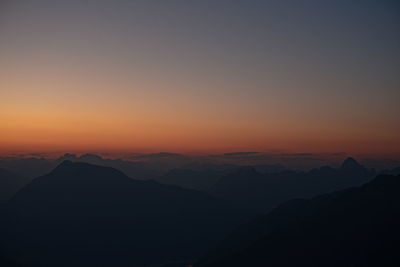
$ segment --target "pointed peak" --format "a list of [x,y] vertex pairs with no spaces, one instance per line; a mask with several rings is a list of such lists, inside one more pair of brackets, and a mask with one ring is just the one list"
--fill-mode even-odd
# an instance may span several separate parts
[[358,168],[363,166],[357,162],[354,158],[350,157],[349,157],[345,159],[342,164],[341,167],[343,169]]

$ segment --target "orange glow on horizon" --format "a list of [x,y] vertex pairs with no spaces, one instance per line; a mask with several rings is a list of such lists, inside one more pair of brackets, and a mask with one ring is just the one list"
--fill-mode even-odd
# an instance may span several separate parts
[[[140,117],[133,114],[89,113],[76,111],[66,114],[65,112],[43,111],[30,112],[26,110],[11,114],[2,114],[2,123],[0,129],[0,154],[4,154],[21,151],[30,152],[52,152],[59,151],[84,153],[91,151],[114,152],[122,153],[133,152],[151,152],[168,151],[182,153],[218,153],[238,151],[269,151],[274,150],[292,153],[305,152],[320,153],[343,152],[358,154],[373,154],[383,156],[399,156],[399,143],[394,136],[379,136],[379,132],[374,136],[360,136],[355,133],[342,136],[336,132],[330,133],[322,133],[319,128],[314,129],[294,128],[284,127],[272,129],[247,125],[243,122],[221,124],[203,121],[178,118],[177,120],[150,117]],[[394,141],[381,142],[385,139]]]

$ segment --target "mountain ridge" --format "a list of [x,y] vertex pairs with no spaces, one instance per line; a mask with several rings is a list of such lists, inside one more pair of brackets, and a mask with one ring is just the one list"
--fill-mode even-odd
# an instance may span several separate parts
[[[34,179],[17,193],[5,206],[6,221],[2,228],[3,242],[7,243],[10,254],[23,253],[26,262],[30,265],[60,265],[59,259],[70,258],[72,262],[64,266],[98,266],[102,264],[106,266],[124,266],[128,264],[156,263],[160,261],[193,258],[230,231],[248,216],[230,204],[202,192],[180,188],[176,186],[160,184],[154,181],[144,181],[131,179],[121,172],[112,168],[83,163],[65,161],[48,174]],[[94,253],[99,259],[93,259]],[[127,248],[132,253],[125,253]],[[115,242],[121,243],[114,247]],[[73,244],[82,244],[77,247]]]
[[237,171],[224,176],[207,191],[216,196],[222,198],[255,210],[261,212],[267,212],[281,203],[294,198],[312,197],[316,195],[360,185],[370,180],[375,176],[375,171],[367,169],[358,163],[352,158],[347,158],[342,162],[342,167],[334,168],[327,166],[313,169],[307,172],[303,171],[292,171],[288,170],[274,173],[262,173],[258,172],[252,168],[242,168]]
[[203,267],[226,266],[396,266],[400,261],[397,251],[398,246],[396,244],[400,237],[400,230],[398,226],[400,222],[400,176],[380,175],[364,185],[318,196],[310,199],[292,200],[281,205],[268,214],[261,217],[236,229],[230,236],[195,265]]

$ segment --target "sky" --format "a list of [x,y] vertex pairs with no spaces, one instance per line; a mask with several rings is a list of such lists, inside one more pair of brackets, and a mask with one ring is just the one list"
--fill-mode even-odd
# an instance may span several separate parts
[[69,0],[5,0],[0,2],[0,154],[23,152],[148,152],[167,151],[183,153],[212,153],[242,151],[257,151],[283,153],[341,153],[373,155],[379,157],[399,157],[400,152],[400,4],[396,1],[305,0],[247,1],[219,0],[205,1],[145,0],[141,1]]

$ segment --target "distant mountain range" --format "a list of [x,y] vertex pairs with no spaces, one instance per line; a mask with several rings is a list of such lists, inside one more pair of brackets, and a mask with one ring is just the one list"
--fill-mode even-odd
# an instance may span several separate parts
[[382,175],[360,187],[345,190],[319,196],[311,199],[293,200],[281,205],[270,213],[240,227],[228,238],[211,251],[194,266],[200,267],[220,267],[251,266],[256,267],[267,266],[298,267],[343,266],[400,266],[400,254],[398,253],[400,236],[400,176]]
[[[242,166],[229,164],[205,164],[193,163],[185,165],[181,168],[175,168],[160,176],[155,177],[156,180],[162,183],[168,184],[172,184],[187,188],[195,189],[203,191],[209,191],[221,178],[244,168],[247,168]],[[281,172],[287,169],[280,165],[273,165],[264,164],[260,165],[256,165],[250,166],[258,171],[265,173],[272,173]]]
[[[55,160],[32,158],[0,158],[0,168],[5,168],[4,172],[0,172],[0,203],[10,198],[12,194],[35,177],[48,173],[64,160],[69,160],[73,162],[84,162],[118,169],[135,179],[148,180],[152,179],[164,184],[175,185],[185,188],[203,191],[257,212],[267,212],[282,202],[295,197],[311,197],[315,195],[358,185],[371,179],[375,174],[373,170],[369,170],[350,158],[344,161],[341,167],[336,169],[327,166],[307,171],[294,171],[277,164],[266,164],[246,166],[200,162],[188,162],[184,156],[178,154],[164,153],[160,153],[138,157],[142,160],[144,157],[147,161],[132,162],[120,159],[106,159],[94,154],[84,154],[80,156],[73,154],[67,154]],[[400,173],[399,167],[382,171],[383,174],[391,174],[395,175]],[[10,174],[14,175],[16,179],[10,179]]]
[[246,213],[221,200],[215,198],[205,193],[161,184],[154,181],[144,181],[132,179],[116,169],[89,164],[64,161],[48,174],[34,179],[7,202],[2,211],[1,240],[2,252],[8,257],[28,266],[123,266],[148,263],[154,263],[171,260],[194,258],[198,256],[230,231],[247,217]]
[[[210,251],[198,262],[199,266],[365,266],[370,262],[378,266],[392,266],[385,263],[399,262],[393,251],[395,239],[400,240],[397,228],[399,205],[399,177],[386,175],[373,179],[376,171],[367,169],[352,158],[346,159],[339,168],[323,167],[307,171],[292,171],[278,165],[239,166],[230,164],[214,164],[192,163],[154,176],[159,181],[133,179],[115,168],[96,165],[91,163],[120,166],[137,173],[144,169],[142,163],[104,159],[96,155],[86,154],[78,157],[68,154],[54,161],[27,159],[20,162],[7,162],[16,169],[24,163],[28,167],[21,172],[46,170],[57,163],[58,165],[46,174],[33,179],[25,178],[0,168],[0,191],[3,202],[0,206],[0,266],[138,266],[146,263],[155,266],[183,266]],[[162,154],[155,157],[180,157],[175,155]],[[398,169],[384,171],[388,174],[397,174]],[[385,264],[378,265],[378,260]]]
[[158,158],[154,156],[152,161],[131,161],[120,159],[107,159],[97,155],[88,153],[79,156],[67,153],[57,159],[35,158],[20,158],[16,157],[0,158],[0,167],[8,170],[14,173],[25,177],[34,178],[45,174],[49,172],[62,162],[66,160],[74,162],[83,162],[105,166],[116,168],[124,172],[131,177],[137,179],[150,179],[163,174],[168,170],[177,166],[175,165],[157,161]]
[[306,172],[291,171],[287,171],[271,173],[261,173],[257,171],[252,167],[242,168],[221,178],[215,185],[210,188],[209,192],[214,195],[255,211],[262,212],[267,212],[274,208],[279,204],[294,198],[304,198],[343,189],[354,186],[358,186],[372,179],[375,175],[375,171],[366,169],[352,158],[347,158],[338,169],[333,168],[326,166]]
[[209,190],[211,186],[215,184],[220,178],[232,171],[231,169],[223,170],[211,170],[207,169],[203,170],[181,169],[174,169],[169,171],[165,174],[161,176],[156,178],[160,183],[176,185],[180,186],[184,188],[196,189],[198,190],[205,191]]

